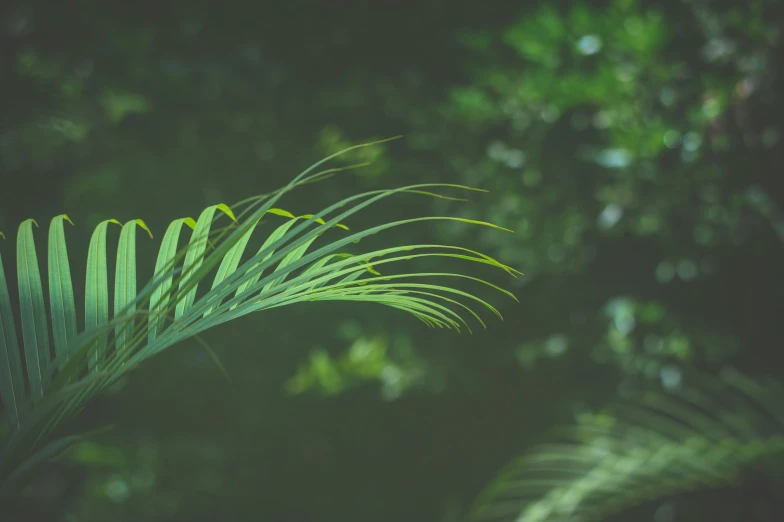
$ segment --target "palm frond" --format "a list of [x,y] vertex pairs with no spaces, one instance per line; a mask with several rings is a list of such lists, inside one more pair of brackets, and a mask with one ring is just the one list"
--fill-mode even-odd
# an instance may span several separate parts
[[43,389],[48,384],[47,371],[50,363],[48,329],[39,266],[33,236],[32,225],[38,226],[34,220],[28,219],[20,225],[17,237],[17,267],[21,321],[27,367],[31,393],[33,400],[40,400],[43,396]]
[[68,342],[75,337],[77,326],[75,302],[64,231],[64,220],[73,224],[66,214],[53,218],[50,227],[48,249],[48,269],[49,277],[50,309],[52,316],[52,325],[55,347],[55,353],[64,355],[66,362]]
[[728,368],[718,379],[692,374],[690,381],[673,393],[647,392],[639,400],[619,406],[610,413],[591,416],[572,427],[553,434],[552,441],[535,447],[510,463],[477,499],[470,517],[473,521],[560,522],[581,522],[598,521],[629,508],[674,494],[710,487],[731,484],[742,470],[762,457],[784,452],[784,392],[778,383],[757,381]]
[[[410,282],[411,278],[457,278],[486,285],[513,297],[510,293],[482,279],[457,273],[407,273],[382,276],[377,267],[433,256],[463,260],[499,268],[514,276],[519,272],[483,254],[459,247],[424,244],[393,247],[356,254],[341,251],[374,233],[431,220],[449,220],[502,229],[489,223],[446,217],[423,217],[391,222],[352,233],[343,222],[370,205],[400,193],[429,194],[444,188],[470,189],[454,185],[422,184],[396,189],[373,191],[347,198],[315,214],[296,215],[275,206],[279,198],[299,185],[312,182],[338,169],[315,172],[322,160],[279,190],[229,206],[222,204],[207,207],[195,222],[191,217],[174,220],[168,227],[161,242],[152,279],[138,290],[136,276],[136,229],[141,228],[153,237],[143,220],[135,219],[121,225],[114,275],[114,303],[110,314],[106,232],[113,219],[101,222],[94,230],[87,254],[84,328],[78,332],[63,222],[68,216],[58,216],[51,221],[49,236],[49,282],[51,315],[46,314],[33,234],[34,221],[28,219],[18,228],[17,269],[20,290],[19,307],[27,372],[22,371],[21,356],[14,325],[13,309],[0,258],[0,393],[12,430],[0,454],[0,494],[9,493],[17,479],[37,461],[62,449],[58,429],[82,409],[89,400],[147,358],[215,326],[251,313],[301,302],[332,300],[371,302],[406,311],[431,326],[459,329],[467,325],[462,313],[482,320],[472,306],[479,305],[500,316],[492,305],[468,292],[443,284]],[[267,214],[288,220],[269,233],[256,253],[245,257],[247,245]],[[177,248],[185,225],[193,230],[187,246]],[[199,292],[200,283],[214,273],[210,289]],[[49,354],[49,324],[54,338],[55,358]]]

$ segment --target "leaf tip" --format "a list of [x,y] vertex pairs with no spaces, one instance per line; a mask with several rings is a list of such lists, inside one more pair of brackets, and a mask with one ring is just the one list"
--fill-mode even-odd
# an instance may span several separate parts
[[238,224],[238,222],[233,212],[229,206],[224,203],[219,203],[216,208],[220,210],[230,218],[233,222]]
[[142,219],[135,219],[134,222],[140,227],[146,231],[151,239],[153,239],[153,236],[150,229]]
[[291,219],[293,219],[297,216],[295,216],[290,212],[280,208],[274,207],[265,211],[265,213],[269,213],[283,217],[285,217]]

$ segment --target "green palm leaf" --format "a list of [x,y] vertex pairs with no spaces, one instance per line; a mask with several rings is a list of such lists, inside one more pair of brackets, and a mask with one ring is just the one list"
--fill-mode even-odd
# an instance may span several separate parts
[[116,349],[122,351],[126,349],[128,332],[133,325],[136,308],[135,303],[137,292],[136,269],[136,247],[135,234],[137,225],[147,231],[152,240],[153,236],[141,218],[127,222],[123,227],[120,236],[116,264],[114,300],[114,318],[120,317],[124,314],[128,315],[128,320],[116,326],[115,331],[115,343]]
[[52,316],[52,325],[56,354],[65,354],[67,361],[67,348],[69,343],[76,335],[76,312],[73,289],[65,239],[63,222],[67,221],[73,224],[66,214],[53,218],[50,225],[48,250],[49,254],[48,261],[50,300],[50,308]]
[[[214,215],[216,210],[221,210],[233,220],[237,221],[232,212],[227,205],[223,204],[207,207],[202,213],[196,223],[189,245],[185,259],[183,268],[186,275],[180,284],[181,288],[188,286],[188,288],[185,298],[179,301],[176,308],[175,319],[181,317],[186,310],[192,305],[195,299],[197,289],[198,281],[193,280],[193,274],[201,266],[205,252],[207,248],[210,229],[212,225]],[[191,280],[195,281],[193,285],[187,286]]]
[[34,220],[28,219],[20,225],[17,240],[17,266],[20,304],[23,336],[31,393],[34,400],[40,400],[43,396],[43,390],[47,383],[47,370],[50,362],[48,330],[40,273],[33,236],[32,225],[38,226]]
[[177,246],[183,224],[187,225],[193,230],[197,224],[192,218],[182,218],[174,221],[169,225],[162,241],[156,263],[154,273],[157,278],[164,277],[151,296],[150,301],[150,315],[148,319],[148,342],[151,343],[164,327],[161,317],[165,312],[168,299],[168,293],[173,281],[173,268],[176,262]]
[[784,452],[784,392],[776,382],[758,382],[732,370],[725,370],[719,380],[691,374],[690,382],[672,393],[646,393],[638,401],[620,406],[610,413],[590,416],[573,427],[554,434],[552,441],[538,446],[511,462],[478,498],[470,517],[473,521],[558,522],[581,522],[598,521],[629,508],[674,494],[714,486],[731,484],[742,470],[762,457]]
[[[117,220],[112,219],[100,222],[93,233],[88,250],[86,281],[85,306],[85,331],[93,331],[105,325],[109,318],[107,261],[106,252],[106,237],[108,225],[112,223],[122,226]],[[103,336],[99,336],[92,344],[90,349],[88,364],[90,368],[95,368],[98,363],[100,354],[106,341]]]
[[[481,279],[457,273],[408,273],[383,276],[374,267],[437,256],[489,265],[516,276],[518,272],[482,254],[456,247],[433,245],[410,245],[376,250],[355,255],[341,251],[366,237],[396,227],[438,219],[450,219],[476,225],[500,228],[488,223],[445,217],[426,217],[391,222],[352,233],[342,222],[370,205],[401,193],[432,194],[439,188],[463,188],[455,185],[422,184],[393,190],[374,191],[347,198],[317,213],[298,216],[274,206],[281,197],[299,185],[321,179],[337,169],[316,172],[322,160],[276,192],[242,201],[230,208],[225,203],[206,208],[195,223],[190,217],[173,221],[166,230],[157,257],[153,278],[138,290],[136,276],[135,229],[140,226],[152,235],[142,220],[129,221],[121,228],[114,279],[114,306],[110,317],[108,304],[107,229],[115,220],[104,221],[95,228],[88,250],[84,329],[77,333],[69,268],[62,225],[65,215],[52,221],[49,264],[51,317],[46,316],[30,219],[20,226],[17,250],[20,287],[20,308],[33,405],[28,411],[25,407],[24,381],[8,292],[0,265],[0,374],[3,385],[0,392],[12,430],[0,454],[0,495],[13,491],[14,478],[44,457],[62,449],[63,439],[57,437],[58,429],[93,397],[141,362],[169,347],[217,325],[254,312],[307,301],[337,300],[371,302],[408,312],[431,326],[460,329],[468,324],[461,315],[466,313],[482,322],[472,305],[479,305],[500,316],[493,306],[470,293],[444,284],[410,282],[410,278],[448,278],[487,285],[508,295],[513,295]],[[250,237],[264,228],[261,218],[267,214],[288,220],[267,234],[258,251],[243,260]],[[51,320],[57,353],[53,360],[49,354],[47,326]],[[177,249],[184,223],[193,229],[187,246]],[[199,293],[200,282],[214,274],[210,288]]]
[[20,417],[24,399],[24,381],[15,325],[7,283],[2,261],[0,256],[0,394],[11,428],[19,430],[20,424]]

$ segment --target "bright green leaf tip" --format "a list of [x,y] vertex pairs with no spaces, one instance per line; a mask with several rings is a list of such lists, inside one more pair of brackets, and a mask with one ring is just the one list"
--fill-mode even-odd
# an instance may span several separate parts
[[283,209],[272,207],[274,208],[267,209],[265,213],[269,213],[280,216],[294,219],[296,217],[291,213]]
[[[280,216],[292,219],[300,218],[303,219],[308,219],[313,218],[314,214],[304,214],[300,216],[296,216],[290,212],[279,208],[274,207],[265,211],[265,213],[269,213]],[[351,230],[346,225],[338,223],[336,226],[345,230]],[[325,221],[321,218],[318,218],[314,220],[320,224],[324,225]]]
[[220,210],[226,214],[233,222],[238,223],[238,222],[233,212],[227,204],[221,203],[222,204],[218,204],[216,208]]
[[[304,214],[300,216],[299,217],[299,218],[310,219],[314,217],[314,214]],[[318,223],[322,225],[326,224],[326,222],[321,218],[317,218],[314,220]],[[336,226],[345,230],[349,230],[349,229],[346,225],[338,223]]]
[[486,226],[496,229],[508,232],[514,233],[514,231],[510,229],[505,228],[495,224],[478,220],[464,218],[450,217],[446,217],[446,219],[457,221],[465,223]]
[[146,231],[151,239],[153,239],[153,236],[150,230],[146,224],[142,219],[134,219],[135,223],[140,227]]
[[3,237],[1,238],[6,239],[5,235],[1,232],[0,233],[0,237]]
[[63,214],[59,217],[61,217],[68,222],[73,226],[75,226],[75,225],[72,220],[71,220],[67,214]]
[[193,230],[196,226],[196,222],[193,218],[189,217],[185,217],[183,223]]

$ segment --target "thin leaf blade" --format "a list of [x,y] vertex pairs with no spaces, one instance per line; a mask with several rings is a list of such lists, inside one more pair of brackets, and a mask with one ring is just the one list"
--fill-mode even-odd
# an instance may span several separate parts
[[43,392],[46,385],[44,378],[50,358],[47,322],[42,286],[32,227],[38,223],[29,218],[20,225],[17,240],[17,265],[22,329],[31,393],[34,400],[40,400],[43,396]]
[[198,284],[193,278],[195,273],[202,264],[208,244],[208,239],[214,216],[216,210],[220,210],[236,222],[233,212],[224,204],[209,206],[200,214],[190,240],[183,267],[183,276],[179,287],[181,291],[187,289],[185,296],[178,301],[175,312],[175,319],[181,318],[195,300]]
[[192,218],[181,218],[170,223],[164,235],[157,258],[154,273],[156,278],[165,277],[152,293],[150,300],[150,315],[148,321],[148,343],[152,343],[163,329],[166,315],[171,297],[170,293],[174,276],[175,262],[178,251],[177,247],[183,224],[193,229],[196,224]]
[[137,291],[136,244],[136,230],[137,226],[146,230],[152,239],[152,234],[142,219],[136,219],[128,222],[122,228],[117,252],[115,278],[114,305],[114,318],[128,315],[128,320],[122,322],[115,327],[115,346],[118,353],[122,353],[128,346],[128,341],[135,322],[132,318],[136,310],[135,302]]
[[[50,305],[55,351],[57,355],[65,353],[69,342],[76,337],[76,313],[74,295],[64,231],[64,220],[73,224],[67,215],[63,214],[52,219],[49,231],[48,265],[49,281]],[[67,359],[67,355],[63,361],[63,365]]]
[[[120,222],[114,219],[110,219],[102,222],[97,225],[93,233],[88,250],[88,254],[86,274],[85,313],[85,330],[89,331],[106,324],[109,317],[109,306],[108,273],[106,247],[106,237],[108,225],[112,223],[122,226]],[[92,343],[91,352],[88,361],[88,368],[96,372],[106,343],[106,336],[100,336]]]
[[16,431],[19,427],[25,395],[24,386],[24,378],[18,344],[17,336],[7,283],[2,260],[0,255],[0,398],[3,402],[10,427]]

